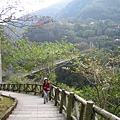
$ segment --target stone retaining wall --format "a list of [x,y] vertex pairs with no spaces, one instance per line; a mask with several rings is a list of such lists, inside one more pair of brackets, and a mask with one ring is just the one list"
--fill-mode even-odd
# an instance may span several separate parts
[[16,98],[10,96],[2,95],[0,96],[2,96],[10,98],[14,100],[13,104],[10,106],[12,107],[10,107],[1,115],[0,116],[0,120],[6,120],[12,112],[16,107],[18,102]]

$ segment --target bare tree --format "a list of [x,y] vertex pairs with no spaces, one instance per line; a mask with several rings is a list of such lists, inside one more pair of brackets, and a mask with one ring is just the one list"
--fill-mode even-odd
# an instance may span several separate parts
[[[26,14],[20,17],[19,15],[18,17],[18,12],[19,14],[21,13],[26,10],[23,8],[25,7],[20,6],[20,1],[18,0],[2,0],[1,3],[2,4],[3,4],[0,9],[0,28],[1,26],[0,31],[0,83],[2,83],[2,69],[1,52],[1,39],[4,34],[10,41],[11,37],[14,41],[13,35],[18,37],[20,40],[23,36],[26,37],[27,27],[31,28],[31,30],[38,28],[46,27],[49,24],[47,23],[53,22],[53,19],[51,17],[47,16],[39,16],[31,14]],[[17,28],[19,32],[17,34]],[[20,32],[21,30],[21,34]]]

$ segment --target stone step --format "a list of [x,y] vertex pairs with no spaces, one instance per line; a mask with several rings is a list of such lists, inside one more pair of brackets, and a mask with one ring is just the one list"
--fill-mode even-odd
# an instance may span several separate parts
[[55,114],[51,113],[53,114],[18,114],[14,115],[16,114],[11,114],[10,117],[16,117],[14,118],[19,117],[17,118],[21,117],[25,118],[23,117],[28,118],[35,118],[36,117],[40,118],[44,118],[48,117],[46,118],[52,117],[53,118],[58,117],[62,117],[64,115],[60,114]]
[[60,109],[56,108],[50,108],[49,110],[49,106],[48,108],[32,108],[34,109],[30,108],[32,109],[24,108],[17,108],[13,111],[58,111]]
[[56,108],[56,106],[48,105],[44,104],[46,105],[42,105],[38,106],[40,105],[36,106],[28,106],[20,105],[22,106],[17,106],[17,108],[24,108],[29,109],[34,108],[32,109],[41,108],[39,109],[46,108],[44,109],[51,108],[49,109],[54,108]]
[[17,106],[16,107],[12,113],[7,120],[66,120],[64,114],[60,114],[59,112],[59,108],[55,106],[54,107],[54,102],[52,102],[50,101],[45,104],[43,104],[43,100],[45,100],[39,96],[29,95],[18,93],[9,92],[3,91],[3,93],[7,95],[11,95],[13,97],[17,98],[18,102]]
[[54,113],[55,114],[59,114],[59,112],[57,111],[51,111],[47,110],[49,111],[13,111],[12,114],[50,114]]
[[64,118],[65,119],[61,118],[9,118],[6,120],[67,120]]
[[36,115],[38,114],[24,115],[16,115],[12,114],[12,116],[11,114],[7,120],[60,120],[65,120],[65,117],[64,118],[64,119],[63,119],[63,115],[59,114],[44,114]]

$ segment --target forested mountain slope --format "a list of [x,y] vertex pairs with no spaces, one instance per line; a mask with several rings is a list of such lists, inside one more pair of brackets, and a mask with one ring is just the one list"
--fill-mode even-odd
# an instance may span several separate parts
[[74,0],[66,6],[59,14],[58,16],[59,19],[62,18],[75,17],[79,19],[84,19],[91,18],[97,20],[111,19],[111,20],[115,21],[119,21],[120,19],[120,6],[119,8],[120,4],[120,0],[112,1],[114,0],[83,0],[85,1],[81,0]]

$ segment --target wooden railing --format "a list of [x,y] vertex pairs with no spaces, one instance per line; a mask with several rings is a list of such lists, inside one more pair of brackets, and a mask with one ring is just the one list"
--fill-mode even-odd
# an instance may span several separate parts
[[41,94],[42,93],[42,89],[41,85],[37,84],[0,84],[0,90],[9,91],[17,92],[21,93],[32,94],[36,95],[37,94]]
[[[55,105],[59,107],[59,113],[63,113],[66,114],[66,120],[120,120],[120,118],[114,115],[95,105],[94,104],[92,101],[87,101],[72,92],[68,92],[63,89],[61,89],[55,86],[51,85],[49,98],[54,101]],[[38,84],[0,84],[0,90],[9,91],[27,93],[36,95],[37,94],[41,94],[42,92],[42,86]]]
[[50,94],[50,101],[51,99],[55,101],[55,106],[59,106],[59,112],[61,113],[65,113],[66,115],[66,120],[120,120],[120,118],[114,115],[95,105],[94,104],[92,101],[87,101],[72,92],[68,92],[52,85],[51,87]]

